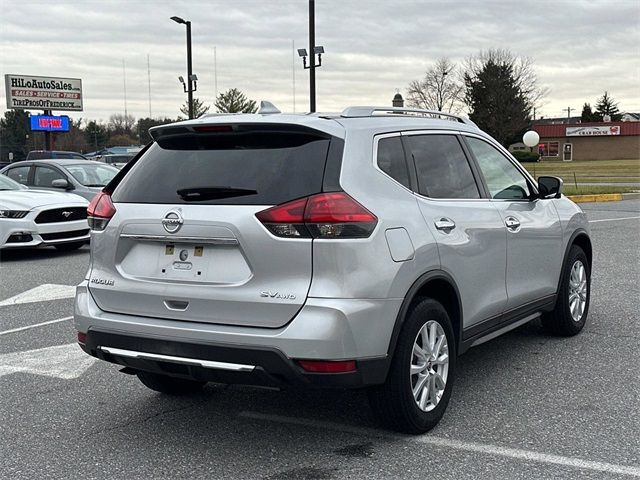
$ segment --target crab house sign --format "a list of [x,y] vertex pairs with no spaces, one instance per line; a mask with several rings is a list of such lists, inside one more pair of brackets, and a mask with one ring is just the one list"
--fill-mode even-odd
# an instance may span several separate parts
[[615,125],[613,126],[606,126],[602,127],[596,126],[574,127],[566,127],[566,136],[599,136],[620,135],[620,126]]
[[7,109],[29,109],[52,110],[83,111],[82,92],[82,79],[5,74],[5,85],[7,104]]

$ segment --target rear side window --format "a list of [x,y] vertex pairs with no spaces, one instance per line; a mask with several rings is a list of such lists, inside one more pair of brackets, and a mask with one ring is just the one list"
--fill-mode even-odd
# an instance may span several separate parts
[[7,176],[15,181],[24,185],[27,185],[30,166],[19,166],[21,167],[16,167],[9,169],[6,173]]
[[406,137],[408,147],[415,163],[420,194],[433,198],[480,198],[480,194],[467,159],[457,138],[452,135],[435,135],[411,135]]
[[408,172],[404,151],[402,146],[402,142],[399,136],[382,138],[378,141],[377,160],[378,167],[389,176],[406,187],[410,188]]
[[325,165],[330,139],[319,132],[315,134],[310,131],[249,131],[245,129],[239,132],[210,134],[206,133],[184,134],[161,138],[141,157],[116,188],[113,194],[113,202],[172,204],[190,203],[199,204],[255,205],[272,205],[321,192]]

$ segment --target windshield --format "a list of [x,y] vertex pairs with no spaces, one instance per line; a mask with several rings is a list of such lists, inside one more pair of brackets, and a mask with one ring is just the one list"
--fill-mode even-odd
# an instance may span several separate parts
[[64,166],[70,174],[79,182],[84,186],[93,187],[103,187],[112,180],[119,170],[113,167],[107,165],[91,164],[74,164]]
[[3,175],[0,175],[0,190],[22,190],[27,188],[11,179]]

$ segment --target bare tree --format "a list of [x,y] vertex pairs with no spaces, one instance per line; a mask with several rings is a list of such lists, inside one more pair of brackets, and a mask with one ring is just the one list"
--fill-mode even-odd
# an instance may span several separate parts
[[109,130],[114,134],[123,135],[121,134],[131,135],[132,128],[135,124],[135,117],[130,114],[125,115],[117,113],[119,114],[112,114],[109,119],[108,126]]
[[407,94],[407,102],[409,106],[452,113],[458,113],[462,107],[462,102],[464,95],[464,87],[460,79],[457,67],[450,59],[443,57],[436,61],[434,65],[428,68],[423,79],[410,82]]

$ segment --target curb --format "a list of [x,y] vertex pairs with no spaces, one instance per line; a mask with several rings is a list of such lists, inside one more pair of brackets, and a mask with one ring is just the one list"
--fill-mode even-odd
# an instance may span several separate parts
[[598,194],[576,195],[569,196],[567,197],[576,203],[599,202],[606,202],[619,201],[623,200],[623,195],[620,193],[615,193],[611,194]]

